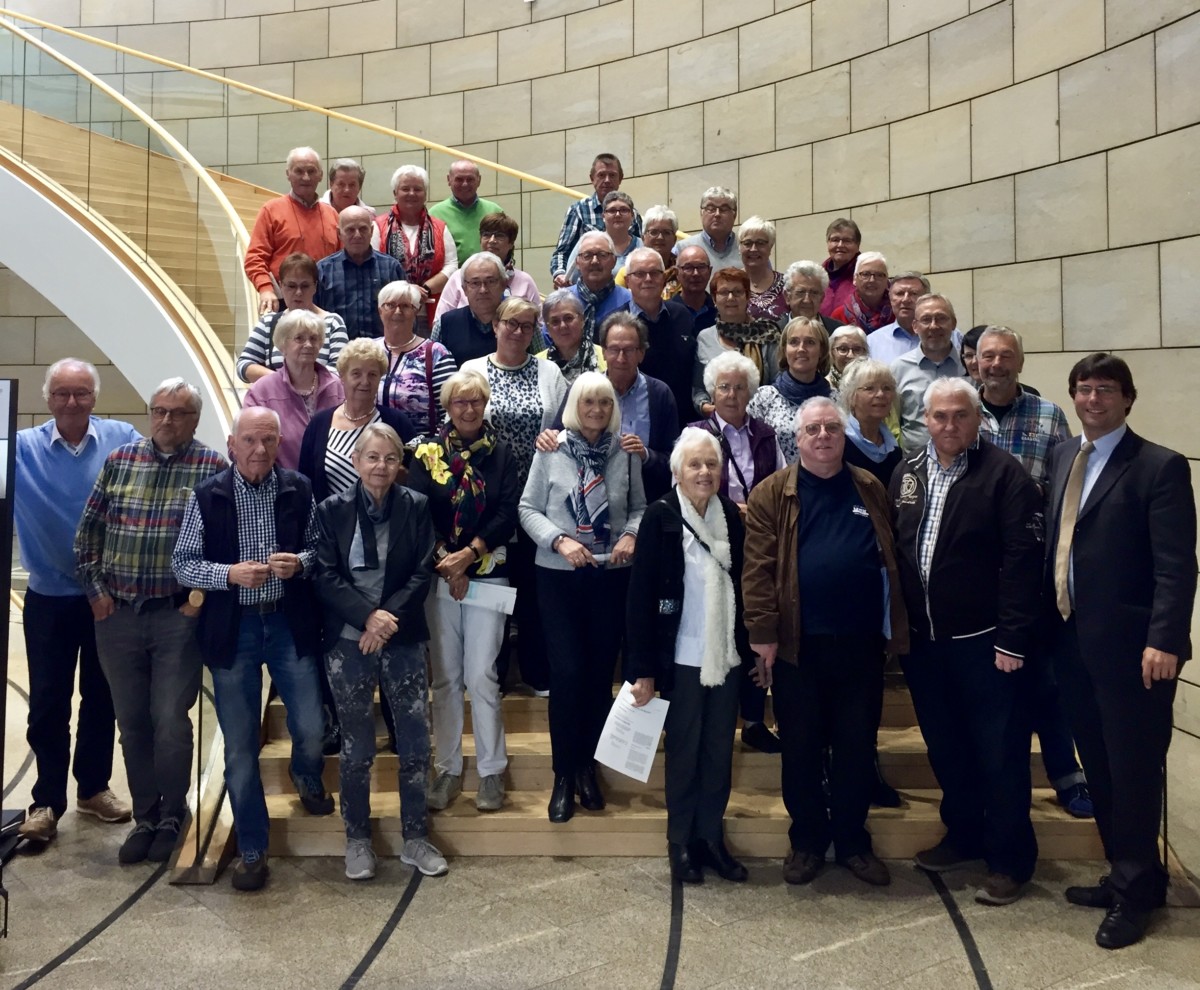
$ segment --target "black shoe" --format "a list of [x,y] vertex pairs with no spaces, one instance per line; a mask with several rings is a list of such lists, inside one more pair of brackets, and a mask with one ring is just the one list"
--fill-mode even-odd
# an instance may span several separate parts
[[126,865],[136,864],[145,861],[156,836],[156,823],[149,821],[138,822],[119,848],[118,855],[119,863]]
[[891,808],[901,807],[902,801],[898,792],[883,778],[877,754],[875,760],[875,778],[871,791],[871,804],[878,807]]
[[334,799],[326,792],[323,782],[319,776],[298,775],[289,768],[289,774],[304,808],[310,815],[323,816],[331,814],[334,810]]
[[1096,886],[1073,886],[1066,888],[1064,893],[1067,901],[1074,905],[1092,908],[1102,908],[1107,910],[1113,907],[1115,901],[1113,892],[1108,882],[1108,875],[1103,875]]
[[551,823],[565,823],[572,818],[575,807],[575,786],[573,778],[569,775],[555,776],[553,789],[548,808],[548,818]]
[[334,756],[339,755],[341,746],[340,729],[336,724],[326,730],[323,738],[322,747],[323,756]]
[[731,882],[742,883],[748,879],[748,872],[745,866],[735,859],[730,853],[722,840],[716,841],[698,841],[691,844],[688,851],[691,861],[699,866],[707,866],[714,870],[723,879]]
[[1111,907],[1097,930],[1095,941],[1101,948],[1112,949],[1124,948],[1138,942],[1144,937],[1152,912],[1135,910],[1122,903],[1116,903]]
[[236,890],[243,892],[257,891],[265,885],[269,875],[269,870],[266,853],[245,853],[234,868],[231,881],[232,887]]
[[685,883],[695,884],[702,883],[704,879],[702,869],[691,859],[688,847],[680,843],[668,842],[668,855],[672,878]]
[[781,744],[778,736],[769,729],[765,723],[760,721],[743,727],[741,731],[741,743],[745,747],[768,754],[781,754]]
[[181,829],[181,823],[179,819],[174,817],[168,817],[161,820],[156,828],[145,858],[153,862],[165,862],[169,860],[178,842]]
[[599,811],[605,809],[605,800],[596,775],[596,770],[594,764],[579,772],[576,779],[580,805],[585,809],[591,811]]

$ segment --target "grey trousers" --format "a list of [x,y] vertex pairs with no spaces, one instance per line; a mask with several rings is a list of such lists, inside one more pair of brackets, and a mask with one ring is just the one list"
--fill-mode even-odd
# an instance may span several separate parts
[[155,823],[167,817],[183,818],[192,769],[193,729],[189,713],[197,698],[201,682],[202,664],[195,636],[196,618],[187,618],[170,605],[144,608],[140,613],[130,606],[121,605],[110,617],[95,624],[97,651],[112,695],[135,821]]

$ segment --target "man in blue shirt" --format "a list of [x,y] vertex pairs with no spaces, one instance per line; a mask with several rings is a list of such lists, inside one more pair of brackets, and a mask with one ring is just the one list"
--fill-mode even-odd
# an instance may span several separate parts
[[737,213],[737,194],[726,187],[715,186],[706,190],[702,196],[700,206],[702,231],[685,238],[674,247],[677,257],[684,248],[694,246],[704,247],[713,270],[729,267],[743,268],[740,248],[733,231]]
[[77,783],[76,811],[110,822],[128,821],[132,809],[109,789],[114,749],[114,712],[110,691],[98,661],[91,608],[76,575],[73,541],[83,507],[107,455],[118,446],[141,437],[130,423],[91,416],[99,391],[99,375],[90,363],[67,357],[49,367],[42,391],[53,419],[17,433],[14,509],[22,564],[29,573],[23,624],[29,670],[29,711],[27,740],[38,764],[31,808],[19,832],[28,840],[45,843],[55,838],[58,821],[67,810],[67,779],[70,760],[70,728],[77,657],[79,661],[80,704],[73,774]]
[[327,311],[339,314],[345,322],[349,339],[364,337],[379,338],[384,334],[377,304],[378,293],[383,286],[391,282],[406,279],[403,268],[395,257],[371,249],[372,216],[365,207],[349,206],[339,215],[338,229],[343,249],[317,262],[317,288],[314,300],[316,305]]

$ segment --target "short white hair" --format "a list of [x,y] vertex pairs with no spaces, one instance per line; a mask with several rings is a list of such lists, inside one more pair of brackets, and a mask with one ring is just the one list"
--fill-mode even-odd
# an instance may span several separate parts
[[739,245],[746,236],[757,235],[766,238],[773,249],[776,242],[776,228],[774,223],[757,215],[749,218],[740,224],[738,235]]
[[463,280],[467,277],[468,270],[476,267],[480,264],[489,264],[493,266],[502,281],[506,279],[506,268],[504,263],[496,254],[486,251],[478,251],[470,256],[461,267]]
[[714,199],[729,200],[736,214],[738,204],[737,193],[727,187],[717,186],[713,186],[705,190],[700,199],[700,207],[703,208],[705,204]]
[[1007,338],[1013,342],[1016,348],[1018,356],[1023,360],[1024,354],[1022,337],[1018,332],[1006,326],[1000,325],[987,325],[977,339],[976,348],[977,352],[981,350],[984,337],[997,336]]
[[186,393],[192,404],[192,412],[201,413],[203,402],[202,395],[197,387],[187,382],[181,377],[175,376],[163,380],[151,393],[151,401],[157,396],[163,394],[173,395],[182,392]]
[[321,159],[319,154],[311,147],[305,146],[301,146],[292,149],[288,154],[286,161],[286,166],[289,170],[298,158],[312,156],[315,160],[319,169],[321,165]]
[[719,375],[732,373],[744,375],[750,396],[756,392],[761,382],[761,376],[755,363],[738,351],[726,350],[710,360],[704,367],[704,381],[705,389],[710,396],[714,394]]
[[616,434],[620,432],[621,422],[621,412],[614,388],[606,375],[589,371],[580,374],[570,388],[564,406],[562,420],[564,427],[578,433],[581,425],[578,412],[578,406],[583,399],[598,396],[606,396],[612,400],[612,413],[605,432]]
[[801,403],[793,419],[793,433],[798,434],[801,429],[801,422],[806,408],[827,407],[835,412],[844,429],[848,426],[849,418],[845,410],[841,408],[828,396],[812,396]]
[[867,263],[882,263],[886,273],[888,265],[886,257],[881,253],[877,251],[867,251],[859,254],[855,266],[855,274],[857,274],[861,267]]
[[723,454],[720,443],[716,437],[708,430],[700,427],[689,426],[684,428],[675,442],[669,458],[669,467],[673,476],[677,479],[681,470],[686,450],[698,446],[706,446],[717,455],[719,468],[723,461]]
[[598,238],[602,239],[608,251],[615,255],[618,253],[614,242],[611,236],[605,231],[591,230],[581,235],[579,239],[580,251],[582,251],[582,246],[585,239],[592,238]]
[[945,396],[961,395],[968,397],[974,409],[978,412],[981,408],[981,399],[977,388],[966,378],[953,377],[936,379],[926,388],[923,398],[923,411],[928,414],[934,399]]
[[428,194],[429,188],[429,178],[428,173],[423,167],[413,164],[400,165],[394,172],[391,179],[391,189],[394,196],[401,181],[406,178],[419,178]]
[[643,246],[634,249],[626,256],[625,265],[626,272],[635,261],[652,261],[656,263],[658,271],[665,271],[665,267],[663,262],[662,257],[658,251],[652,248]]
[[848,324],[839,326],[829,337],[830,347],[832,348],[839,339],[850,337],[856,339],[865,347],[869,346],[866,335],[860,327]]
[[268,413],[272,418],[277,432],[282,433],[281,420],[277,411],[269,407],[263,406],[245,406],[240,408],[235,414],[232,419],[230,431],[230,435],[236,437],[243,414],[255,409]]
[[829,282],[829,276],[822,265],[812,260],[800,260],[790,264],[784,274],[785,291],[790,290],[794,280],[799,277],[815,278],[819,281],[824,290],[828,290]]
[[643,227],[648,226],[651,222],[665,221],[670,224],[673,232],[677,232],[678,228],[678,219],[676,214],[666,206],[660,205],[654,205],[647,209],[643,215]]
[[100,391],[100,380],[98,372],[95,366],[89,362],[77,358],[67,357],[54,362],[47,369],[42,390],[43,399],[48,402],[50,395],[50,384],[53,378],[62,371],[72,368],[78,368],[88,372],[93,382],[93,397],[98,398]]

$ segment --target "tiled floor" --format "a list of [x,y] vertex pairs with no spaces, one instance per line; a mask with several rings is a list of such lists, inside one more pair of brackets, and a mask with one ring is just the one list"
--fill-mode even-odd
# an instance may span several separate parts
[[[972,897],[978,873],[950,874],[946,881],[976,945],[986,976],[975,975],[950,915],[929,880],[906,863],[892,863],[894,883],[884,890],[869,889],[832,865],[810,888],[787,888],[775,862],[752,861],[750,883],[738,887],[713,879],[685,891],[675,983],[663,983],[671,925],[671,889],[664,859],[467,858],[452,860],[449,877],[422,880],[407,910],[359,982],[359,988],[480,988],[719,988],[723,990],[766,988],[937,990],[981,987],[1131,990],[1200,990],[1200,911],[1164,911],[1145,944],[1109,954],[1092,942],[1100,913],[1071,907],[1061,899],[1064,885],[1093,880],[1098,865],[1042,862],[1028,896],[1012,908],[981,908]],[[271,882],[260,894],[235,895],[225,878],[212,887],[172,887],[161,879],[104,931],[36,984],[46,988],[342,988],[380,934],[409,883],[411,871],[396,860],[383,860],[374,882],[352,883],[343,877],[341,859],[273,859]],[[107,826],[68,812],[56,842],[40,855],[18,855],[3,871],[11,899],[9,939],[0,943],[0,988],[15,988],[96,926],[154,873],[150,866],[119,867],[115,852],[128,826]],[[1200,741],[1180,735],[1172,752],[1172,836],[1185,863],[1200,863]],[[10,685],[5,780],[10,782],[24,755],[24,701]],[[26,681],[19,624],[13,623],[11,679],[22,687]],[[20,807],[28,801],[33,771],[22,777],[3,804]],[[114,787],[124,788],[119,762]]]

